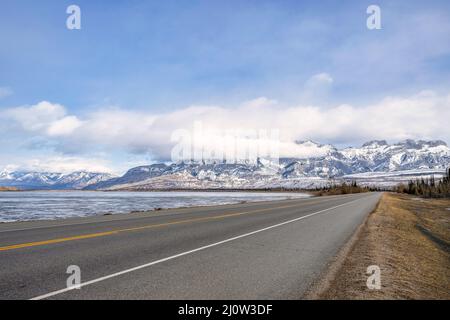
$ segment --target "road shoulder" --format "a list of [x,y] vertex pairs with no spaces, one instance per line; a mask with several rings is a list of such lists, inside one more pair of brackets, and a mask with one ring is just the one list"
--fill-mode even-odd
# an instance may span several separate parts
[[[306,298],[315,299],[449,299],[450,259],[450,235],[448,231],[450,227],[450,200],[424,199],[409,196],[384,193],[377,207],[370,215],[331,264],[325,276],[310,291]],[[381,271],[381,290],[369,289],[366,284],[368,276],[367,268],[372,265],[379,266]]]

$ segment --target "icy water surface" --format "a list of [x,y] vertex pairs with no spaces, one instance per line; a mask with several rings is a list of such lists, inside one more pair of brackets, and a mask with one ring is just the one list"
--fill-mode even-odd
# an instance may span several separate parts
[[156,208],[170,208],[238,203],[244,201],[253,202],[307,197],[310,195],[299,193],[242,192],[106,192],[84,191],[27,191],[25,192],[0,192],[0,222],[6,222],[32,220],[41,220],[98,215],[109,213],[113,214],[152,210]]

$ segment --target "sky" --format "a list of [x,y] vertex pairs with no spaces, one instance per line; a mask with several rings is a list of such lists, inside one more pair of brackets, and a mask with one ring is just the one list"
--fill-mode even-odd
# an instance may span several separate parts
[[[181,129],[191,130],[199,122],[209,129],[221,132],[238,128],[279,132],[279,138],[283,145],[280,156],[294,155],[297,151],[295,141],[308,139],[341,147],[358,146],[367,140],[382,139],[394,142],[406,139],[440,139],[450,143],[450,1],[252,1],[143,1],[17,0],[0,3],[0,169],[68,172],[77,170],[106,171],[120,174],[134,166],[169,160],[174,146],[173,133]],[[68,30],[66,8],[74,3],[81,9],[81,30]],[[381,29],[367,29],[367,6],[377,4],[381,11]],[[217,137],[212,135],[205,138],[212,145]]]

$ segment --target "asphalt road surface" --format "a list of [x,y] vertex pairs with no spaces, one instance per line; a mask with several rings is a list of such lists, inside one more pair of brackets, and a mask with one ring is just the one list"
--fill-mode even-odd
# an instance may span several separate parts
[[[240,204],[210,207],[176,209],[137,214],[102,216],[54,221],[0,224],[0,299],[300,299],[313,282],[323,276],[328,264],[376,205],[380,196],[379,192],[362,194]],[[67,287],[68,267],[73,265],[80,267],[81,288]]]

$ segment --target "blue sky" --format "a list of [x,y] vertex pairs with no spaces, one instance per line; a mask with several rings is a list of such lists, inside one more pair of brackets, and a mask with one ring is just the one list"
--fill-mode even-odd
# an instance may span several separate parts
[[[359,111],[378,106],[383,111],[390,96],[399,104],[412,103],[421,111],[421,103],[430,107],[425,116],[448,111],[447,98],[450,92],[450,5],[447,1],[171,1],[30,1],[18,0],[0,4],[0,121],[3,127],[0,156],[0,168],[8,166],[24,166],[33,160],[37,167],[51,159],[57,162],[89,163],[121,173],[128,165],[140,164],[167,157],[164,144],[169,146],[168,135],[155,130],[167,122],[176,128],[180,124],[170,119],[192,106],[213,106],[246,114],[241,109],[247,102],[264,97],[263,106],[268,114],[282,110],[314,106],[328,120],[332,110],[346,104]],[[350,134],[340,127],[334,132],[323,132],[323,120],[314,131],[288,131],[285,139],[314,139],[341,145],[356,145],[368,138],[385,138],[392,140],[403,138],[449,138],[447,129],[407,128],[395,132],[388,130],[372,133]],[[128,135],[143,117],[148,120],[147,131],[131,132],[129,139],[114,145],[115,136],[109,134],[88,146],[89,140],[79,132],[93,130],[106,109],[115,116],[107,122],[120,121],[121,135]],[[381,8],[382,30],[368,30],[366,26],[366,7],[375,3]],[[67,17],[66,7],[76,3],[81,9],[81,30],[68,30],[65,25]],[[74,130],[49,134],[50,121],[43,121],[42,110],[54,121],[64,120]],[[54,115],[45,107],[26,110],[44,101],[61,106],[61,110],[53,108]],[[241,124],[263,128],[266,122],[262,119],[254,124]],[[17,108],[23,108],[32,119],[17,114]],[[141,135],[151,136],[134,147],[133,141],[139,140]],[[281,121],[277,126],[281,129],[295,127],[296,123],[283,125]],[[162,114],[159,126],[149,123]],[[105,132],[99,129],[98,135],[103,136]]]

